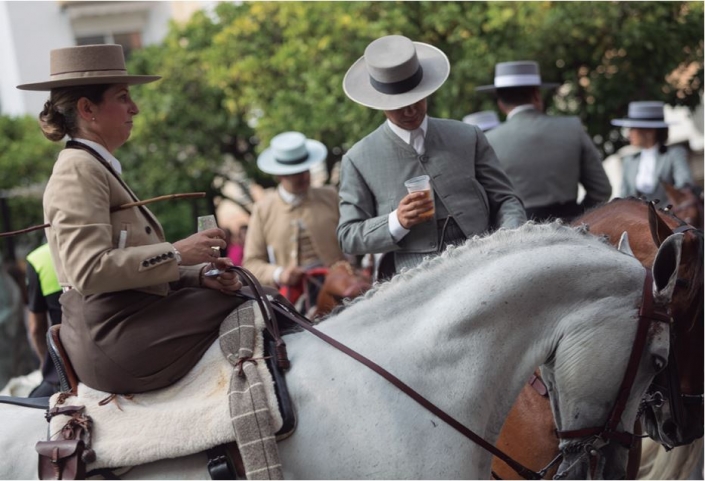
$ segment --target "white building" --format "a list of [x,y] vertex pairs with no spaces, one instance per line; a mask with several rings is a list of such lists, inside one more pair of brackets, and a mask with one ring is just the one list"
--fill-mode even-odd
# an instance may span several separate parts
[[48,76],[49,50],[77,45],[101,43],[115,43],[123,45],[127,55],[131,50],[161,41],[167,33],[169,20],[186,21],[194,11],[201,8],[210,8],[217,2],[206,1],[0,1],[0,115],[38,115],[48,95],[44,92],[19,91],[15,87],[19,84],[45,80]]

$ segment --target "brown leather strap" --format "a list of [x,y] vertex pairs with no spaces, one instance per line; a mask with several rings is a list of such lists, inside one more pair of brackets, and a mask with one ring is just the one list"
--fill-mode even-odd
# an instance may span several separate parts
[[529,379],[528,383],[537,393],[543,397],[549,397],[548,389],[546,385],[538,374],[534,373]]
[[255,299],[258,304],[263,315],[266,327],[275,342],[277,357],[277,362],[280,368],[286,370],[290,369],[290,364],[285,344],[281,336],[272,305],[258,280],[250,271],[240,266],[234,266],[234,270],[239,274],[244,284],[251,288],[255,295]]
[[557,431],[557,436],[562,439],[577,438],[598,435],[605,440],[613,439],[622,444],[630,447],[636,439],[632,433],[615,431],[620,421],[630,395],[636,376],[648,335],[649,328],[652,322],[662,322],[670,324],[671,318],[667,311],[663,308],[654,304],[652,290],[653,278],[650,270],[646,269],[641,307],[640,306],[638,325],[635,340],[633,344],[626,370],[622,380],[614,406],[604,427],[595,427],[569,431]]
[[297,324],[339,350],[366,366],[384,378],[425,408],[462,434],[504,462],[525,479],[541,479],[540,475],[522,465],[494,446],[483,439],[454,418],[439,408],[395,376],[377,364],[313,327],[307,320],[302,320],[298,314],[292,313],[289,317]]

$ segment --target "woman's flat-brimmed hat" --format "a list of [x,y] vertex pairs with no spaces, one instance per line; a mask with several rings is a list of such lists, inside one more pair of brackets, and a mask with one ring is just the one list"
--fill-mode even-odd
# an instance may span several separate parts
[[327,149],[324,144],[316,140],[308,139],[301,133],[292,131],[279,134],[273,137],[268,148],[259,155],[257,162],[259,169],[266,173],[274,175],[291,175],[304,172],[327,158]]
[[504,88],[528,87],[549,88],[555,88],[561,84],[555,83],[546,83],[542,82],[538,63],[534,61],[511,61],[496,64],[495,71],[494,84],[476,87],[475,91],[484,92],[489,92]]
[[56,49],[50,51],[50,80],[42,82],[25,84],[16,87],[21,90],[44,91],[62,87],[123,83],[131,85],[149,83],[160,79],[160,76],[137,75],[128,75],[125,64],[123,49],[121,45],[87,45]]
[[350,67],[343,81],[344,92],[352,100],[367,107],[379,110],[396,110],[413,104],[429,96],[444,84],[450,72],[450,64],[445,54],[437,48],[424,43],[414,42],[404,36],[393,35],[380,38],[371,42],[365,50],[364,56],[359,59]]
[[501,123],[498,115],[495,111],[489,110],[487,111],[480,111],[467,115],[461,120],[465,123],[478,126],[483,132],[498,126]]
[[665,128],[669,126],[664,120],[664,103],[659,101],[636,101],[629,103],[628,110],[628,117],[624,119],[616,119],[611,121],[612,125],[631,128]]

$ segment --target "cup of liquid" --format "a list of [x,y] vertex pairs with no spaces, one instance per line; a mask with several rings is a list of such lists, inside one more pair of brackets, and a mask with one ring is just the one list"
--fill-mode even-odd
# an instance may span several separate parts
[[406,180],[404,184],[407,189],[408,193],[420,192],[424,192],[426,198],[430,198],[433,201],[432,208],[418,216],[425,221],[433,218],[435,214],[435,201],[432,187],[430,181],[430,177],[427,175],[423,175]]

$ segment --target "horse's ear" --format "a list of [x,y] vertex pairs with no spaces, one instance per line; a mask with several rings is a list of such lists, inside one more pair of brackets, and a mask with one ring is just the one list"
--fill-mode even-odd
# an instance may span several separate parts
[[648,202],[648,210],[649,226],[652,238],[656,246],[659,247],[666,238],[667,238],[674,233],[660,217],[657,212],[653,202]]
[[680,263],[682,246],[684,235],[683,233],[679,233],[670,236],[662,243],[657,252],[652,266],[654,299],[664,304],[670,303],[677,278]]
[[618,245],[618,250],[623,253],[631,256],[635,257],[633,252],[630,246],[628,233],[625,230],[620,237]]

